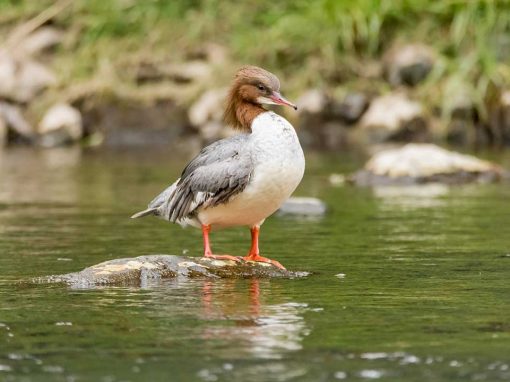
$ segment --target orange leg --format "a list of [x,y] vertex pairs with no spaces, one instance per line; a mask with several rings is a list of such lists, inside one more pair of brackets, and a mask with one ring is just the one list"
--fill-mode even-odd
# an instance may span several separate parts
[[260,256],[258,243],[260,228],[259,226],[255,226],[250,229],[251,231],[251,247],[249,252],[247,256],[243,257],[243,260],[248,261],[264,262],[269,263],[281,269],[285,270],[286,268],[282,265],[278,261],[267,258]]
[[202,225],[202,229],[204,245],[204,257],[207,258],[221,260],[229,260],[233,261],[238,262],[240,261],[238,257],[233,256],[229,255],[214,255],[212,252],[209,239],[209,234],[211,229],[211,225]]

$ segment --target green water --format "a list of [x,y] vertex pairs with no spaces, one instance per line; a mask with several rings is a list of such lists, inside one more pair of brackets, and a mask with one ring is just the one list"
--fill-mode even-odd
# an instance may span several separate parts
[[[19,149],[0,152],[0,381],[333,381],[337,380],[436,381],[510,381],[510,187],[506,185],[476,185],[448,188],[437,185],[409,189],[387,188],[374,190],[330,186],[327,177],[332,172],[346,173],[362,165],[363,158],[354,154],[324,156],[309,154],[306,178],[296,194],[319,197],[328,204],[329,212],[323,219],[269,218],[262,228],[261,241],[263,254],[277,259],[290,269],[313,271],[312,277],[295,280],[172,280],[136,288],[71,289],[54,285],[27,286],[18,282],[32,277],[73,271],[109,259],[157,253],[201,254],[201,234],[154,219],[128,219],[177,175],[188,158],[187,153],[95,152],[75,150],[38,151]],[[242,228],[212,234],[214,249],[243,256],[249,247],[249,232]],[[508,155],[497,158],[510,167]]]

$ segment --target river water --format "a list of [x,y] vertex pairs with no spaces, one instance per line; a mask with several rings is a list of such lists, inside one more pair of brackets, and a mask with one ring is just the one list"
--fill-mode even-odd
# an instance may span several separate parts
[[[261,234],[262,254],[279,260],[290,269],[314,272],[309,278],[290,280],[170,280],[138,288],[71,289],[60,285],[28,285],[22,282],[32,277],[75,271],[108,259],[158,253],[199,255],[202,247],[199,231],[181,228],[153,218],[130,220],[128,216],[144,207],[149,200],[178,175],[189,156],[180,152],[97,151],[76,148],[53,150],[9,149],[0,154],[0,381],[242,381],[491,381],[510,380],[510,189],[509,185],[428,186],[405,188],[360,189],[350,186],[331,186],[328,181],[329,173],[347,173],[361,166],[365,158],[354,153],[331,155],[307,154],[307,173],[296,194],[322,198],[330,208],[323,218],[272,217],[265,222]],[[249,245],[249,232],[243,228],[212,233],[212,243],[217,252],[245,255]],[[500,155],[495,158],[510,168],[510,156]]]

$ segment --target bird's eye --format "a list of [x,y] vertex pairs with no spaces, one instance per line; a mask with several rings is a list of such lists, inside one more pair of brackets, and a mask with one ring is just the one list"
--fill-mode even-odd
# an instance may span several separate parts
[[262,84],[258,84],[257,86],[259,90],[264,91],[265,89],[265,88]]

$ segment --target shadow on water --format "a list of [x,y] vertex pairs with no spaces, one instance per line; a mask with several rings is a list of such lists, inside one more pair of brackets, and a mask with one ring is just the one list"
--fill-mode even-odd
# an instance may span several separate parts
[[[0,381],[143,381],[147,380],[250,381],[385,380],[398,381],[485,380],[510,380],[510,309],[508,276],[510,271],[510,192],[507,185],[450,187],[431,185],[423,187],[362,189],[330,186],[326,180],[331,172],[349,172],[361,163],[350,153],[334,156],[309,155],[308,172],[297,194],[323,198],[330,211],[321,219],[272,218],[263,225],[262,252],[283,262],[288,268],[312,271],[314,275],[300,280],[169,280],[134,288],[98,288],[79,291],[56,285],[23,286],[17,283],[30,277],[75,271],[108,259],[154,253],[201,253],[200,232],[185,230],[152,218],[134,221],[127,218],[177,176],[187,156],[156,152],[86,152],[76,148],[53,151],[11,150],[0,156]],[[241,256],[248,249],[249,233],[243,228],[213,233],[213,245],[221,251]]]

